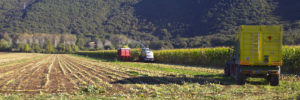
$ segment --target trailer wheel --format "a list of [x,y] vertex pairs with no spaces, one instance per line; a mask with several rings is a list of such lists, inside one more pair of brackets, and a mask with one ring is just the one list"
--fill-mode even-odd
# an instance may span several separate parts
[[236,71],[235,75],[236,73],[236,81],[238,85],[244,85],[246,82],[246,78],[244,74],[240,73],[239,69],[237,67]]
[[271,78],[271,75],[268,75],[264,78],[269,82],[270,82]]
[[270,78],[270,85],[273,86],[278,86],[279,84],[279,75],[277,74],[273,74],[275,75],[271,75]]
[[242,74],[237,74],[237,84],[240,85],[244,85],[246,82],[246,77]]

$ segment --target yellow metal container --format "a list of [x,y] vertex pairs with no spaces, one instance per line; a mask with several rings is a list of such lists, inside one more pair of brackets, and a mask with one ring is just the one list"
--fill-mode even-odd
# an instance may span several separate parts
[[238,36],[239,44],[240,65],[251,65],[256,66],[254,65],[271,66],[281,66],[282,64],[282,40],[283,30],[282,26],[275,26],[255,25],[242,25],[240,29],[240,32]]

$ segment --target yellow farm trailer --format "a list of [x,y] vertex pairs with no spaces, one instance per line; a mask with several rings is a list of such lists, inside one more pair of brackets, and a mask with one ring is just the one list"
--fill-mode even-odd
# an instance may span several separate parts
[[232,60],[227,63],[224,72],[226,76],[231,76],[236,79],[238,84],[245,84],[246,77],[263,77],[267,79],[270,83],[270,84],[274,86],[279,85],[280,69],[282,65],[282,40],[283,30],[282,26],[272,25],[241,25],[240,28],[240,32],[236,35],[236,39],[235,51],[234,55],[232,55]]

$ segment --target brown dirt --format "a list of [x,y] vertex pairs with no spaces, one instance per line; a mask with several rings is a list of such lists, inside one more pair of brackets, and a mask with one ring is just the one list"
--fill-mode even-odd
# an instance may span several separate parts
[[6,66],[3,68],[0,67],[0,93],[27,93],[32,94],[44,92],[42,93],[74,93],[79,92],[81,88],[91,85],[98,86],[104,88],[106,93],[114,93],[120,90],[128,89],[127,93],[130,92],[129,88],[119,84],[109,84],[112,82],[132,77],[125,72],[109,68],[104,65],[98,66],[93,65],[86,62],[68,55],[49,55],[37,60],[25,62],[10,66]]

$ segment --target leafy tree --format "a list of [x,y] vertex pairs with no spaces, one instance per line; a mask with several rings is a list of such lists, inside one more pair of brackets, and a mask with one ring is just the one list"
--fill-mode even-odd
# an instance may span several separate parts
[[73,53],[73,49],[71,45],[67,45],[67,51],[65,52],[69,53]]
[[47,53],[54,53],[54,47],[52,43],[52,41],[48,41],[46,47]]
[[72,45],[72,50],[75,52],[79,51],[79,50],[78,46],[74,45]]
[[162,48],[164,44],[162,41],[153,41],[155,42],[151,42],[149,46],[149,48],[154,49],[162,49]]
[[83,38],[79,38],[76,42],[76,44],[80,49],[84,49],[85,47],[85,42]]
[[10,47],[10,45],[6,40],[2,39],[0,41],[0,50],[3,51],[7,51]]
[[111,50],[115,48],[111,45],[106,45],[103,47],[107,50]]
[[39,45],[35,44],[33,44],[32,47],[34,51],[34,52],[38,53],[42,52],[42,50]]
[[17,51],[24,52],[25,52],[26,44],[22,43],[18,44],[17,45],[17,49],[16,47]]
[[60,52],[65,52],[66,51],[66,47],[65,44],[61,43],[59,43],[56,49]]
[[25,44],[24,52],[25,51],[26,52],[30,52],[31,50],[30,46],[28,45],[30,44]]

